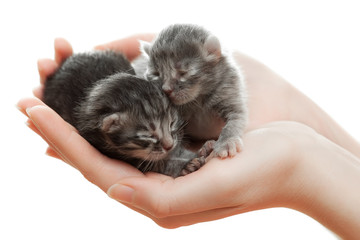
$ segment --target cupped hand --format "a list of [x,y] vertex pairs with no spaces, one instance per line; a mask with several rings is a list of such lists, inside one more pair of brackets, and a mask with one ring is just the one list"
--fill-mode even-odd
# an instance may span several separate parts
[[301,124],[289,122],[279,122],[269,124],[245,134],[244,141],[246,148],[234,158],[224,160],[213,159],[199,170],[187,176],[174,179],[157,174],[150,173],[143,177],[131,177],[122,179],[108,190],[109,196],[127,205],[144,212],[159,225],[168,228],[172,228],[222,218],[233,215],[254,210],[280,206],[291,207],[292,203],[288,196],[299,196],[298,188],[296,185],[295,172],[301,157],[300,151],[303,141],[313,138],[316,133],[311,129]]
[[196,172],[176,179],[156,173],[150,173],[144,174],[135,168],[121,161],[108,158],[100,153],[78,134],[76,130],[52,110],[36,99],[24,99],[17,104],[29,118],[29,127],[39,134],[50,146],[48,154],[60,158],[81,172],[86,179],[98,186],[112,198],[119,201],[136,211],[150,218],[162,227],[171,228],[188,225],[200,222],[209,221],[253,210],[279,206],[291,206],[288,196],[298,195],[297,188],[292,182],[299,157],[299,145],[303,139],[313,138],[314,131],[309,128],[297,123],[286,122],[272,123],[248,132],[244,136],[244,143],[246,147],[242,152],[233,158],[224,160],[213,159]]

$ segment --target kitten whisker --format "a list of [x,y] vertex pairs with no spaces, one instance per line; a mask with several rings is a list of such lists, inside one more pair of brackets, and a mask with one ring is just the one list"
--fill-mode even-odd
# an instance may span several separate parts
[[188,122],[189,121],[184,121],[178,128],[175,132],[176,133],[181,133],[183,129],[187,126]]

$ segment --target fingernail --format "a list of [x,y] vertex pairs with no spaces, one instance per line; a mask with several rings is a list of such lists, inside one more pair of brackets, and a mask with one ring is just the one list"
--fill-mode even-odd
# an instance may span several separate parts
[[25,123],[26,126],[30,127],[31,123],[31,121],[32,120],[28,119],[27,120]]
[[26,108],[26,112],[29,117],[31,117],[30,111],[31,113],[31,107],[28,108]]
[[15,106],[19,111],[23,111],[23,110],[20,106],[19,107],[16,103]]
[[107,193],[109,197],[124,203],[131,203],[132,201],[134,190],[134,189],[128,186],[120,184],[115,184],[109,188],[107,192]]

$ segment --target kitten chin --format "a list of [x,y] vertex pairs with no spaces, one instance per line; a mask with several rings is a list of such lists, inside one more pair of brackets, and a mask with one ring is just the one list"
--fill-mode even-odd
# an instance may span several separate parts
[[193,101],[197,101],[196,100],[201,92],[201,88],[200,85],[195,85],[191,88],[187,89],[183,89],[176,91],[166,92],[167,95],[173,104],[178,105],[182,105],[190,103]]

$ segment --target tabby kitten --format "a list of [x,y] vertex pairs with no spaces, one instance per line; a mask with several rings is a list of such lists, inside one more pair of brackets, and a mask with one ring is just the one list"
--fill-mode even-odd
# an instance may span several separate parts
[[77,54],[68,58],[54,74],[48,77],[45,85],[44,102],[78,130],[80,134],[101,152],[110,157],[126,161],[143,171],[154,171],[175,177],[187,174],[198,169],[205,162],[204,157],[185,149],[181,143],[183,122],[176,109],[172,106],[163,92],[159,83],[147,81],[136,76],[133,68],[122,54],[111,51],[99,51],[90,53]]
[[[161,81],[163,90],[171,101],[180,111],[183,118],[189,122],[185,131],[191,137],[199,139],[217,139],[214,148],[215,156],[223,158],[229,156],[234,156],[242,147],[242,136],[247,120],[245,85],[243,77],[237,66],[233,62],[231,56],[226,54],[217,38],[202,27],[186,24],[176,24],[165,28],[152,43],[141,42],[142,55],[139,59],[139,66],[135,66],[138,74],[144,74],[147,79]],[[142,65],[147,64],[146,71]]]

